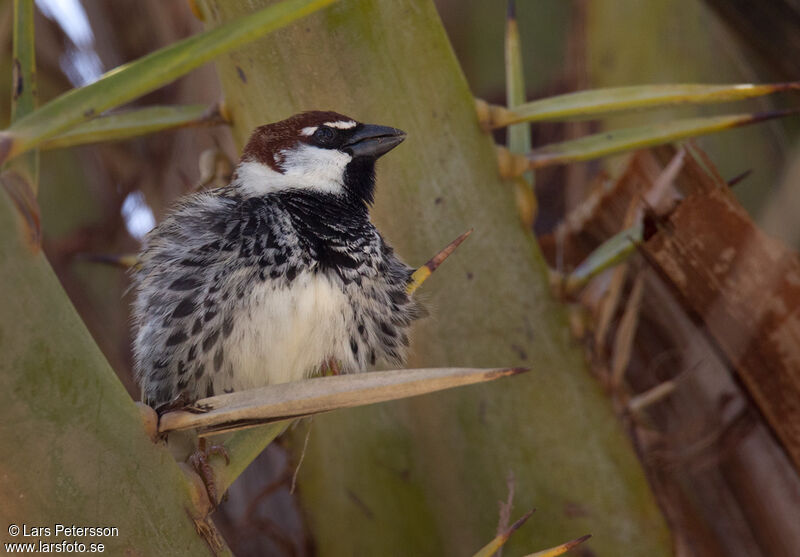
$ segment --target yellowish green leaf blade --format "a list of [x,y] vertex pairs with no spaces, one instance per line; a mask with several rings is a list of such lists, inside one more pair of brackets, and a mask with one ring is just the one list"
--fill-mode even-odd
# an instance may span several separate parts
[[534,512],[534,510],[531,510],[526,513],[506,530],[506,531],[498,535],[476,553],[475,553],[473,557],[492,557],[508,540],[513,533],[523,525]]
[[201,434],[219,433],[241,429],[261,424],[345,408],[410,397],[455,387],[483,382],[521,373],[529,370],[521,368],[473,369],[469,368],[434,368],[424,369],[397,370],[323,377],[220,395],[200,400],[189,409],[170,412],[162,415],[158,430],[163,433],[176,430],[196,429]]
[[185,105],[183,106],[154,106],[98,116],[42,143],[41,148],[46,150],[70,147],[91,143],[122,140],[179,127],[222,124],[226,122],[215,105],[209,108],[205,105]]
[[788,82],[772,84],[734,84],[714,85],[692,84],[672,84],[618,87],[575,92],[534,101],[518,106],[509,106],[507,110],[500,107],[491,107],[488,113],[492,119],[489,124],[493,129],[523,122],[558,120],[591,119],[614,113],[683,104],[704,104],[736,101],[783,91],[800,90],[800,82]]
[[413,273],[407,286],[407,292],[412,295],[432,274],[458,247],[474,230],[470,229],[463,233],[435,255],[427,262]]
[[591,534],[587,534],[576,539],[552,548],[527,555],[526,557],[556,557],[565,553],[591,538]]
[[14,123],[0,138],[0,162],[35,147],[43,141],[60,133],[109,109],[136,98],[168,83],[216,57],[331,4],[337,0],[285,0],[254,13],[178,42],[106,73],[97,81],[87,86],[71,90]]
[[535,168],[592,159],[623,152],[671,142],[687,138],[714,133],[737,127],[756,123],[797,113],[797,110],[783,110],[763,113],[729,115],[675,120],[652,125],[608,131],[565,142],[547,145],[532,151],[528,156],[531,167]]
[[636,249],[636,245],[642,241],[643,231],[643,224],[640,219],[639,222],[628,228],[619,232],[604,242],[598,247],[567,276],[566,286],[567,292],[572,292],[584,286],[589,280],[605,270],[614,266],[627,259]]

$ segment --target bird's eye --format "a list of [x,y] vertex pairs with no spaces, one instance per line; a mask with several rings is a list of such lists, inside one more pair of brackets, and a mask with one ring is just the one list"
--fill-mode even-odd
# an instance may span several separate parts
[[324,144],[328,144],[332,142],[336,135],[333,129],[325,126],[320,126],[314,134],[314,138],[320,143]]

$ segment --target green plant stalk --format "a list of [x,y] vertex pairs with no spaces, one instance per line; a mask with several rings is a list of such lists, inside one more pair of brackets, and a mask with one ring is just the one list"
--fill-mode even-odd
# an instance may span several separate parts
[[11,122],[16,121],[34,110],[36,99],[34,31],[34,7],[33,0],[14,0],[13,5],[14,14],[13,25],[12,54],[15,74],[12,84]]
[[[508,7],[508,16],[506,22],[505,49],[506,101],[508,108],[514,108],[526,102],[526,90],[524,74],[524,68],[519,31],[515,14],[515,0],[509,0]],[[522,154],[528,153],[531,149],[531,128],[529,123],[521,123],[516,125],[509,126],[507,146],[511,152]],[[529,186],[533,188],[533,171],[527,171],[523,176]]]
[[[512,469],[517,479],[515,508],[539,508],[537,543],[552,547],[582,531],[597,533],[588,546],[598,555],[663,556],[671,554],[669,537],[636,458],[605,397],[586,368],[580,349],[570,340],[564,308],[551,298],[546,267],[532,236],[518,226],[513,194],[498,177],[494,145],[477,124],[472,97],[430,0],[350,0],[222,58],[216,63],[232,115],[234,136],[241,146],[254,127],[314,108],[336,110],[366,122],[396,126],[409,132],[407,141],[378,162],[378,180],[373,217],[385,237],[411,265],[420,265],[448,239],[473,226],[474,233],[425,286],[425,295],[436,315],[415,327],[409,367],[518,365],[538,370],[514,379],[369,407],[332,412],[316,418],[298,480],[309,527],[321,557],[344,555],[469,555],[495,536],[498,500],[506,499],[506,475]],[[265,4],[263,0],[202,0],[205,12],[227,22]],[[529,553],[529,540],[510,538],[508,555]],[[292,449],[299,454],[305,441],[300,427],[291,438]],[[590,511],[577,517],[562,511],[575,503]]]
[[741,114],[673,120],[651,125],[614,130],[591,135],[578,139],[549,145],[533,150],[528,156],[531,168],[535,168],[593,159],[619,153],[667,143],[687,138],[710,134],[734,128],[795,114],[799,110],[782,110],[756,114]]
[[[34,5],[33,0],[13,0],[13,23],[12,56],[13,69],[10,122],[15,122],[35,110],[37,93],[36,86],[34,13]],[[22,176],[31,192],[30,198],[35,199],[38,189],[39,152],[34,150],[8,167]]]
[[783,91],[800,90],[800,82],[770,84],[732,84],[724,85],[674,84],[616,87],[576,92],[547,98],[516,106],[509,104],[509,110],[499,110],[491,123],[492,127],[497,128],[524,122],[593,119],[615,113],[658,108],[675,105],[690,104],[694,105],[738,101]]
[[88,332],[42,253],[34,254],[23,242],[24,225],[4,191],[0,188],[0,280],[4,293],[0,314],[0,445],[5,449],[0,454],[0,523],[9,524],[47,525],[60,524],[118,527],[118,536],[78,539],[84,543],[103,542],[106,555],[208,555],[206,543],[198,536],[191,518],[190,492],[184,476],[167,449],[146,437],[138,410]]
[[47,139],[103,112],[147,93],[172,81],[216,57],[332,4],[337,0],[285,0],[246,17],[178,42],[108,72],[92,84],[69,91],[12,124],[0,137],[0,162],[31,149]]

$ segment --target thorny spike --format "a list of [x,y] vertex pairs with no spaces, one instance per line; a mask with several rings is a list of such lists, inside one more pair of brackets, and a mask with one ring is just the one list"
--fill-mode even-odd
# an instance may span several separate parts
[[727,185],[730,187],[733,187],[751,175],[753,171],[752,167],[727,181]]
[[527,512],[510,526],[503,536],[507,539],[517,530],[532,516],[536,509],[532,509]]
[[470,228],[449,244],[435,255],[427,262],[413,273],[407,287],[407,292],[412,295],[423,283],[455,250],[475,229]]
[[511,20],[515,20],[516,18],[516,2],[513,0],[509,0],[507,4],[507,19]]
[[579,545],[590,538],[592,534],[588,534],[555,547],[528,555],[527,557],[555,557],[563,554]]
[[473,557],[488,557],[496,555],[501,552],[503,547],[513,533],[524,524],[527,520],[535,511],[535,509],[531,509],[513,524],[502,532],[501,532],[486,545],[473,555]]

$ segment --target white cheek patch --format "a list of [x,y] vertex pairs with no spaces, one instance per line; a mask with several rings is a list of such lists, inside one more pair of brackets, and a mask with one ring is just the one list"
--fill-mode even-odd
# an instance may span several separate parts
[[298,143],[296,148],[281,151],[283,172],[279,172],[262,163],[253,161],[244,161],[237,166],[234,185],[252,195],[260,195],[290,189],[305,189],[334,194],[342,194],[345,168],[352,159],[350,155],[334,149],[324,149],[304,144]]
[[350,129],[356,126],[358,124],[354,121],[343,121],[327,122],[322,125],[333,128],[342,129]]
[[312,126],[310,127],[306,127],[301,130],[301,135],[306,136],[310,136],[314,134],[318,128],[317,126]]

